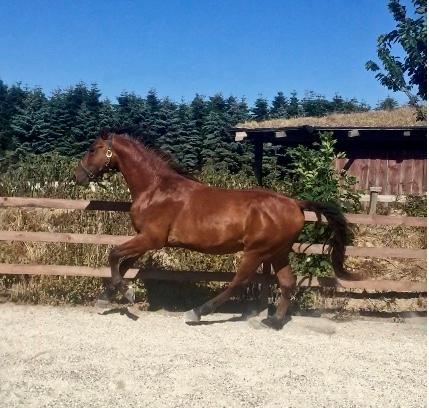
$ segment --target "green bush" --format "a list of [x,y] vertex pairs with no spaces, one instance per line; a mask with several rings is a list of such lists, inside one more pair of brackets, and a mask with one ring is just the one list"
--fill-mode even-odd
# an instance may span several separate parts
[[407,216],[422,217],[427,217],[427,196],[408,195],[405,202],[403,206],[403,210],[404,210]]
[[286,153],[291,160],[287,173],[287,181],[290,193],[295,198],[306,200],[311,200],[336,203],[343,210],[349,212],[355,212],[360,208],[359,193],[355,188],[357,181],[355,177],[351,176],[344,170],[337,171],[334,167],[335,160],[345,158],[345,153],[336,151],[335,148],[336,141],[333,137],[331,132],[320,133],[320,141],[314,143],[313,148],[300,145],[297,147],[287,149]]
[[[345,158],[345,153],[335,151],[335,142],[331,132],[320,133],[320,141],[314,143],[313,148],[300,145],[295,148],[289,148],[286,153],[291,160],[287,173],[288,190],[293,197],[300,199],[334,203],[344,211],[355,212],[360,208],[359,193],[355,188],[357,182],[356,178],[349,175],[345,170],[336,171],[333,164],[335,160]],[[332,267],[327,256],[321,255],[291,254],[291,266],[297,274],[302,275],[328,276],[332,274]],[[319,223],[307,223],[299,237],[300,242],[324,243],[329,239],[331,232],[327,226]]]

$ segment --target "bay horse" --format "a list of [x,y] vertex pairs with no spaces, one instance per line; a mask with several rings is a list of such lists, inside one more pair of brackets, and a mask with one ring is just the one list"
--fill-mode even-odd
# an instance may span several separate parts
[[259,189],[235,190],[208,186],[177,171],[169,161],[124,133],[104,129],[91,145],[75,170],[76,183],[82,184],[98,177],[108,170],[120,171],[125,179],[132,197],[132,204],[130,210],[131,219],[136,235],[128,241],[111,249],[109,256],[111,271],[111,281],[98,300],[99,304],[106,304],[118,290],[133,304],[134,300],[134,290],[125,283],[123,276],[136,260],[148,251],[168,247],[185,248],[209,254],[224,254],[242,251],[242,257],[237,271],[231,283],[222,293],[200,306],[185,313],[184,318],[187,323],[199,322],[202,316],[210,314],[229,299],[236,289],[246,286],[252,278],[263,261],[271,263],[277,276],[281,292],[280,300],[275,313],[267,322],[274,328],[281,328],[296,285],[296,279],[289,264],[288,256],[304,225],[304,210],[308,210],[325,216],[333,233],[330,243],[331,260],[336,276],[343,279],[353,279],[352,275],[344,269],[345,244],[348,226],[342,213],[335,205],[318,202],[296,200],[277,193]]

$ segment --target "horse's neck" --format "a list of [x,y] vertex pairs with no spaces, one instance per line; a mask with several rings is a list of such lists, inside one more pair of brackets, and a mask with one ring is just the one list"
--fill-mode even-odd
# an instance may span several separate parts
[[157,188],[161,181],[169,176],[169,172],[173,176],[175,171],[169,170],[166,163],[159,163],[162,159],[155,157],[153,153],[146,151],[140,147],[135,145],[135,142],[122,138],[114,145],[114,149],[118,157],[118,164],[119,170],[123,175],[128,186],[133,200],[140,194],[145,191],[150,191]]

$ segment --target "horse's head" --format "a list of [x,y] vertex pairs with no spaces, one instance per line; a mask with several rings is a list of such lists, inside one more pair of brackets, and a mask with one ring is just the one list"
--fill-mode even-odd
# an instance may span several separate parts
[[84,156],[80,161],[75,171],[75,179],[78,184],[84,184],[100,176],[109,170],[115,168],[115,160],[112,147],[113,143],[113,134],[103,130],[98,138],[93,142]]

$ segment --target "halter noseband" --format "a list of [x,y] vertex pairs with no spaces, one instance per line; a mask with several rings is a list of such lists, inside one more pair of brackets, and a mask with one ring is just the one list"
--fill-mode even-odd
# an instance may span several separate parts
[[[113,140],[113,136],[110,134],[107,141],[108,145],[108,149],[106,151],[105,156],[106,154],[106,159],[104,164],[99,170],[99,172],[103,170],[104,169],[108,169],[110,164],[112,155],[113,155],[112,148]],[[93,179],[97,176],[93,172],[86,167],[84,165],[82,160],[80,160],[79,165],[88,177],[89,179]]]

